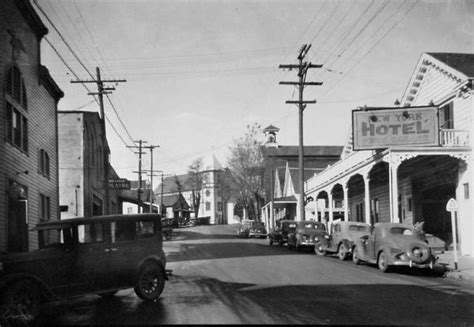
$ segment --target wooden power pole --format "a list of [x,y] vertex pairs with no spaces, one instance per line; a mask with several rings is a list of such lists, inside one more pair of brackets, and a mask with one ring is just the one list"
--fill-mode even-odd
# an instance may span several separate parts
[[279,65],[279,68],[292,70],[293,69],[297,69],[299,79],[297,82],[291,81],[280,81],[279,85],[293,85],[299,88],[299,98],[297,101],[293,100],[287,100],[286,104],[297,104],[299,111],[299,191],[299,202],[300,206],[299,211],[300,220],[304,221],[305,219],[304,185],[304,158],[303,135],[303,112],[307,104],[316,103],[316,100],[303,100],[303,93],[305,86],[312,85],[322,85],[322,82],[306,82],[307,71],[311,68],[321,68],[323,65],[317,65],[304,61],[307,54],[312,45],[304,44],[301,48],[298,55],[298,64],[283,64]]
[[140,205],[142,201],[141,202],[141,197],[142,189],[141,191],[142,183],[142,154],[145,154],[145,152],[142,152],[142,144],[147,142],[140,139],[139,141],[135,141],[133,142],[140,144],[137,146],[126,146],[129,148],[139,148],[138,152],[134,152],[139,155],[139,164],[138,171],[134,171],[134,173],[138,173],[138,178],[139,178],[138,182],[137,195],[137,212],[141,214],[141,207]]
[[105,183],[104,187],[105,191],[105,214],[110,214],[110,199],[109,178],[110,174],[109,169],[109,154],[105,150],[107,142],[106,134],[105,119],[105,115],[103,99],[103,94],[110,94],[109,90],[110,91],[116,89],[113,87],[104,87],[104,83],[115,83],[126,82],[126,79],[115,80],[117,79],[109,80],[102,80],[99,67],[96,67],[96,80],[72,80],[71,83],[96,83],[98,91],[88,93],[88,95],[97,95],[99,100],[100,111],[102,132],[102,139],[104,151],[103,156],[104,167]]

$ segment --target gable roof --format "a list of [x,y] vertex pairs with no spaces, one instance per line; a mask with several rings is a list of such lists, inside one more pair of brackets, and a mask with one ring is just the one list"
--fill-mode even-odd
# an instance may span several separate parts
[[[176,180],[176,178],[181,186],[181,192],[187,192],[192,190],[192,186],[189,180],[190,176],[188,174],[184,174],[182,175],[177,175],[166,177],[163,179],[163,183],[159,183],[158,187],[154,189],[155,194],[162,194],[177,193],[179,192],[178,187]],[[163,184],[163,192],[162,189],[162,185]]]
[[426,53],[433,57],[451,67],[470,78],[474,77],[474,54],[464,53]]

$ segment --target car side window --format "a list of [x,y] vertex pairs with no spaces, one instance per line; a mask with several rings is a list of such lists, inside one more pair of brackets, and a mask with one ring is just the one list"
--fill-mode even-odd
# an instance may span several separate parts
[[82,225],[78,225],[78,234],[79,238],[78,239],[80,244],[97,243],[103,243],[105,239],[104,234],[104,227],[102,223],[87,223]]
[[149,238],[154,236],[154,225],[153,221],[140,221],[136,222],[136,232],[137,238]]
[[118,221],[116,222],[112,222],[111,227],[111,235],[112,243],[124,241],[128,241],[133,240],[133,232],[135,228],[134,223],[135,222],[123,221]]
[[71,247],[73,243],[72,228],[61,228],[63,229],[58,229],[44,230],[40,231],[40,248],[66,247]]

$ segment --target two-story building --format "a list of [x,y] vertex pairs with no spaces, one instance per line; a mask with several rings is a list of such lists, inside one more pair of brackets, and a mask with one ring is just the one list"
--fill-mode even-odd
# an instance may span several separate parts
[[39,246],[36,234],[29,231],[38,222],[59,219],[58,200],[58,161],[57,152],[58,142],[56,109],[59,100],[64,95],[50,75],[46,67],[41,65],[40,41],[49,32],[28,0],[4,0],[1,5],[0,16],[0,88],[1,92],[0,113],[0,251],[19,252],[33,250]]
[[[329,222],[334,219],[333,209],[335,201],[343,202],[344,220],[363,221],[372,224],[379,222],[399,222],[411,224],[424,220],[425,232],[432,235],[430,241],[443,244],[447,248],[452,245],[453,239],[450,214],[446,209],[449,198],[457,201],[457,238],[462,254],[474,254],[472,197],[470,189],[473,185],[472,162],[473,109],[472,80],[474,73],[474,54],[440,53],[422,53],[398,106],[391,108],[362,108],[353,111],[352,135],[347,143],[341,160],[306,182],[305,193],[315,199],[324,199]],[[315,201],[307,206],[313,206],[322,201]]]

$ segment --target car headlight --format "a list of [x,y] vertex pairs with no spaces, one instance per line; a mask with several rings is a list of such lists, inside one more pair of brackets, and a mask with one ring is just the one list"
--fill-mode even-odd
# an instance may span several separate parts
[[316,237],[314,238],[315,242],[319,242],[319,237]]
[[324,235],[325,238],[328,239],[331,237],[328,235]]

